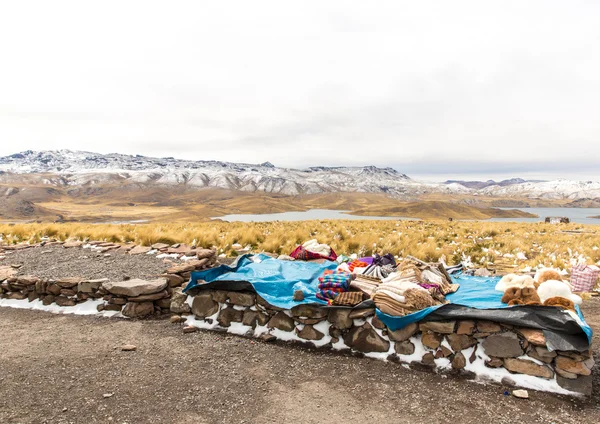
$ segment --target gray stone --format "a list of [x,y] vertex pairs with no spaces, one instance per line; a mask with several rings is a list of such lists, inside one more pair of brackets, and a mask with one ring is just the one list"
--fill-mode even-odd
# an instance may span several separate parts
[[349,318],[354,319],[366,319],[367,317],[375,315],[375,309],[376,308],[373,307],[369,308],[354,309],[350,312],[349,317]]
[[268,328],[277,328],[283,331],[287,331],[287,332],[291,331],[295,329],[295,324],[293,319],[285,314],[284,312],[280,311],[273,316],[269,321],[267,325]]
[[96,291],[100,288],[103,283],[108,282],[108,279],[97,279],[95,280],[88,280],[80,282],[78,285],[77,291],[79,292],[86,293],[92,293]]
[[75,300],[64,296],[57,296],[54,300],[54,302],[58,305],[62,307],[71,306],[75,306]]
[[176,288],[171,292],[171,297],[170,308],[171,312],[178,314],[186,314],[191,312],[191,309],[189,305],[186,301],[188,296],[182,292],[182,288]]
[[522,359],[510,358],[504,358],[504,367],[508,370],[517,373],[525,374],[549,379],[553,377],[554,375],[553,371],[547,366],[543,365],[539,365],[532,361]]
[[432,321],[430,322],[425,322],[420,324],[420,328],[421,332],[429,331],[441,334],[450,334],[454,332],[456,321]]
[[393,330],[388,329],[388,336],[390,340],[398,342],[402,342],[408,339],[417,333],[419,326],[417,323],[411,323],[403,328],[397,330]]
[[[199,294],[193,298],[192,305],[191,309],[193,314],[198,318],[203,319],[209,317],[213,315],[219,311],[219,304],[213,300],[210,292],[204,291]],[[232,307],[227,309],[233,309]]]
[[446,336],[446,337],[451,347],[454,352],[458,352],[469,347],[477,345],[477,340],[465,334],[450,334]]
[[243,319],[242,321],[243,325],[250,326],[253,328],[257,327],[256,326],[259,313],[257,311],[247,310],[243,312]]
[[214,301],[220,303],[226,303],[228,298],[228,291],[216,290],[212,292],[212,296]]
[[177,287],[181,286],[184,282],[184,278],[177,274],[170,274],[166,273],[168,274],[162,274],[161,277],[167,279],[168,285],[170,287]]
[[415,349],[415,348],[414,344],[407,340],[404,341],[395,343],[395,352],[400,355],[410,355],[414,353]]
[[489,336],[483,341],[482,345],[487,355],[502,358],[511,358],[521,356],[523,352],[517,335],[510,332],[495,334]]
[[55,281],[55,283],[59,286],[64,289],[69,289],[78,286],[83,280],[82,278],[78,277],[70,277],[68,278],[63,278]]
[[123,315],[129,317],[143,317],[154,313],[154,304],[151,302],[128,302],[123,309],[122,312]]
[[230,303],[235,305],[247,307],[253,306],[255,304],[256,296],[254,293],[242,292],[237,292],[229,291],[228,294],[228,298]]
[[129,296],[128,301],[134,302],[155,301],[169,297],[168,291],[164,290],[164,291],[152,294],[138,296],[136,297],[130,297]]
[[161,279],[151,280],[150,281],[139,279],[135,279],[119,282],[106,282],[102,284],[102,288],[103,288],[110,293],[117,295],[132,297],[136,297],[142,295],[157,293],[163,290],[167,287],[167,283],[166,279],[162,278]]
[[223,327],[229,327],[232,322],[242,322],[243,318],[243,312],[245,311],[238,310],[232,307],[228,307],[221,310],[217,318],[219,325]]
[[374,329],[367,322],[362,326],[352,328],[344,337],[345,344],[358,351],[366,353],[367,352],[386,352],[389,350],[390,342],[380,337]]
[[592,392],[592,376],[580,376],[576,379],[570,379],[557,375],[556,380],[559,385],[563,388],[570,391],[582,394],[586,396],[591,396]]
[[303,329],[298,332],[298,336],[303,339],[308,340],[321,340],[324,336],[324,334],[317,330],[311,325],[305,325]]
[[488,269],[484,268],[478,268],[474,273],[475,276],[486,277],[488,277],[492,275],[492,274]]
[[339,329],[350,329],[353,325],[353,320],[349,317],[351,310],[346,308],[343,309],[339,308],[333,308],[329,310],[328,317],[329,322],[331,322],[333,326]]

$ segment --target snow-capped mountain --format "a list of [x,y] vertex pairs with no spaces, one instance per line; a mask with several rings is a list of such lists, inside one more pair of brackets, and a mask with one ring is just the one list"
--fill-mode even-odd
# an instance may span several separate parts
[[394,196],[438,190],[438,184],[424,184],[415,182],[405,175],[391,168],[380,168],[372,166],[358,167],[313,167],[302,170],[286,168],[279,168],[267,162],[260,164],[247,164],[216,161],[196,161],[117,154],[101,154],[78,151],[61,150],[39,152],[27,151],[0,158],[0,170],[12,174],[39,174],[42,183],[55,186],[97,184],[118,181],[126,181],[136,183],[150,183],[160,185],[184,185],[190,187],[215,187],[254,192],[262,192],[292,195],[331,192],[360,192],[387,193]]
[[414,198],[427,193],[468,194],[479,196],[554,199],[600,199],[600,182],[563,180],[549,181],[529,181],[514,179],[497,182],[489,181],[484,183],[449,180],[445,183],[433,183],[416,181],[392,168],[379,168],[374,166],[354,167],[312,167],[304,169],[279,168],[270,163],[250,164],[215,161],[197,161],[168,158],[154,158],[137,155],[109,154],[65,150],[36,152],[30,150],[0,158],[0,183],[8,184],[15,183],[24,173],[43,185],[60,187],[95,186],[107,183],[130,183],[197,188],[213,187],[244,191],[291,195],[342,192],[384,193],[397,198]]

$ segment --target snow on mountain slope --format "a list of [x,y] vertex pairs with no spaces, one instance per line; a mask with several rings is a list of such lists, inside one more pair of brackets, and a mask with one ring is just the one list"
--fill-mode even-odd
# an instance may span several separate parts
[[483,195],[495,197],[519,197],[553,199],[567,199],[600,198],[600,182],[563,180],[536,182],[517,179],[503,181],[499,183],[470,186],[461,181],[448,181],[444,183],[433,183],[416,181],[392,168],[379,168],[374,166],[354,167],[311,167],[303,170],[277,167],[268,162],[260,164],[247,164],[205,160],[197,161],[116,154],[101,154],[89,152],[65,150],[36,152],[30,150],[0,158],[0,172],[6,172],[1,180],[14,182],[18,174],[39,175],[39,182],[52,186],[91,186],[117,182],[193,187],[197,188],[212,187],[252,192],[261,192],[291,195],[333,192],[357,192],[384,193],[394,197],[407,198],[429,193],[464,194]]

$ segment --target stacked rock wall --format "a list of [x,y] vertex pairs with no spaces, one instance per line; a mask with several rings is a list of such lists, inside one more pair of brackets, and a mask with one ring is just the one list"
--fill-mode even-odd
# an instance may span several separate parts
[[[105,279],[87,280],[75,277],[55,279],[48,279],[25,275],[16,275],[18,270],[10,266],[0,267],[0,299],[39,301],[44,305],[56,304],[61,307],[72,307],[90,300],[96,300],[98,312],[113,311],[127,317],[144,317],[149,315],[171,313],[171,297],[174,292],[181,294],[182,286],[190,277],[192,271],[207,269],[218,264],[215,250],[193,248],[183,245],[172,246],[157,244],[151,247],[137,246],[122,246],[113,243],[93,242],[94,249],[125,249],[131,254],[145,254],[151,249],[168,254],[186,256],[186,261],[171,267],[157,279],[151,280],[131,279],[126,281],[112,282]],[[81,241],[62,245],[66,248],[82,247]]]
[[188,306],[173,312],[191,315],[185,320],[187,324],[206,329],[224,330],[245,336],[303,342],[376,358],[407,363],[414,367],[484,377],[504,384],[567,393],[591,394],[591,370],[594,364],[591,352],[549,351],[542,330],[515,327],[488,321],[461,320],[412,323],[402,329],[391,331],[376,317],[374,308],[357,309],[329,308],[302,304],[289,310],[273,307],[255,293],[213,290],[206,290],[188,298],[182,294],[179,304]]

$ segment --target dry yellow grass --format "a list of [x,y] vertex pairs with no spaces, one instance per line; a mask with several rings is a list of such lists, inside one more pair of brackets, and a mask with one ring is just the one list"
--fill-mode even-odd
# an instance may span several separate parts
[[[0,225],[0,234],[5,242],[16,243],[25,241],[37,242],[47,237],[63,240],[71,239],[131,242],[147,245],[157,242],[175,243],[180,242],[214,248],[229,255],[235,254],[232,244],[249,245],[256,252],[290,253],[297,244],[312,238],[331,245],[338,254],[357,253],[361,255],[390,252],[400,256],[412,255],[428,260],[437,260],[443,256],[450,265],[469,257],[474,264],[519,269],[540,264],[568,269],[573,261],[584,261],[591,264],[600,261],[600,239],[598,235],[598,227],[573,224],[559,226],[541,223],[532,224],[526,223],[421,221],[381,221],[317,220],[296,222],[236,223],[219,222],[126,224],[92,224],[70,223]],[[583,233],[565,233],[564,230],[583,230]]]

